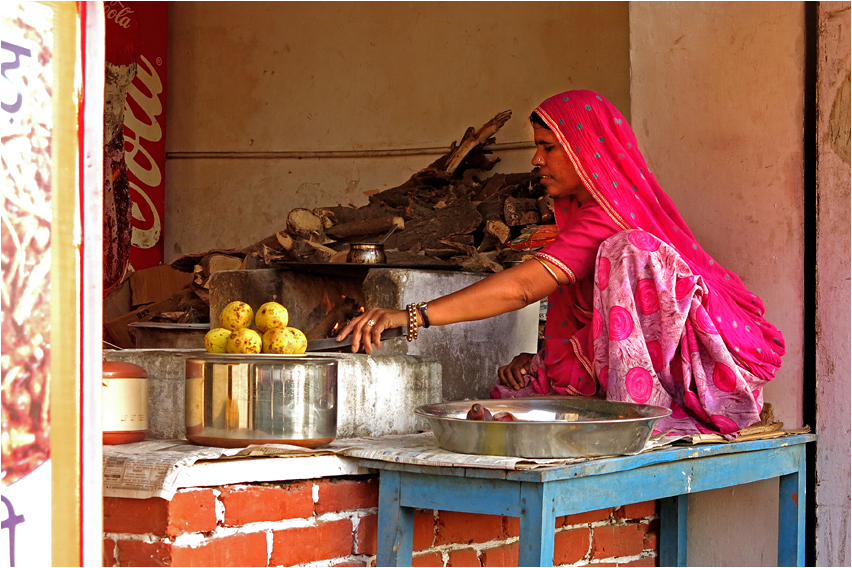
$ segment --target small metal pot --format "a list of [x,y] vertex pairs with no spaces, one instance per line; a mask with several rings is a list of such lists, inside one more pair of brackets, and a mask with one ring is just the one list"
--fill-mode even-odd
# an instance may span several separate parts
[[244,447],[251,444],[268,443],[289,444],[313,448],[328,444],[337,436],[337,379],[338,363],[335,358],[276,355],[207,355],[186,359],[185,416],[186,438],[195,444],[220,447]]
[[386,264],[387,258],[384,249],[384,245],[380,243],[351,243],[349,252],[346,261],[348,263],[373,264]]

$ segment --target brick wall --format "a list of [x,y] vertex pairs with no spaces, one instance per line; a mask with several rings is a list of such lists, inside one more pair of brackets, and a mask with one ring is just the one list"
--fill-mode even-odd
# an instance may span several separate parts
[[[104,566],[296,566],[314,563],[319,566],[375,566],[379,476],[373,475],[265,484],[248,484],[180,490],[171,501],[155,498],[145,500],[114,498],[104,499]],[[656,566],[658,522],[655,501],[557,518],[554,565],[627,566]],[[415,517],[413,566],[517,566],[519,519],[515,518],[439,511],[417,510]]]

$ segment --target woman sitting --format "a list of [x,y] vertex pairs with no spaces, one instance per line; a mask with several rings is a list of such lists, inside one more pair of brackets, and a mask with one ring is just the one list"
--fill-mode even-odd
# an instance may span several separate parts
[[591,91],[569,91],[547,99],[531,115],[537,150],[532,161],[553,201],[559,233],[556,239],[536,253],[534,259],[490,276],[462,290],[404,310],[372,308],[350,322],[337,337],[342,339],[351,333],[354,352],[362,345],[369,354],[383,330],[408,325],[410,337],[422,325],[441,325],[483,319],[516,310],[548,297],[548,308],[544,348],[537,354],[521,354],[497,372],[499,377],[491,396],[495,398],[546,395],[605,396],[607,400],[650,404],[672,408],[672,414],[659,422],[655,430],[675,434],[716,433],[733,440],[740,430],[759,421],[763,385],[774,377],[785,351],[783,335],[765,319],[761,299],[747,291],[738,275],[725,269],[701,248],[669,197],[661,190],[639,150],[633,130],[616,108],[603,97]]

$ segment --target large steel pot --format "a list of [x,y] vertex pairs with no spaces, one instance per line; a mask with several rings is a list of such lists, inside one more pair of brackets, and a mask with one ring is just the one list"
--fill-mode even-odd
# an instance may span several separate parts
[[251,444],[266,443],[291,444],[313,448],[327,444],[337,436],[337,380],[338,362],[335,358],[277,355],[221,355],[207,354],[188,358],[186,362],[185,414],[186,438],[195,444],[222,447],[243,447]]

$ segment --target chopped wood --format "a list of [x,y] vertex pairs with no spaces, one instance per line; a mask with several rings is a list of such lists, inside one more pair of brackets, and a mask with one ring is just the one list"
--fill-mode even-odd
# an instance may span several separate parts
[[205,275],[208,276],[216,272],[227,270],[238,270],[243,262],[243,258],[239,257],[214,253],[203,257],[200,264]]
[[483,145],[489,141],[511,117],[511,111],[507,110],[498,114],[479,129],[475,131],[468,129],[460,144],[451,154],[443,170],[449,173],[453,173],[468,154],[472,150],[479,145]]
[[541,216],[538,208],[536,199],[528,198],[524,198],[508,197],[504,204],[504,215],[505,223],[511,227],[515,226],[536,224],[541,222]]
[[309,209],[297,208],[290,211],[287,218],[287,232],[293,236],[321,243],[324,239],[324,232],[323,221]]
[[473,232],[482,222],[481,216],[469,199],[459,199],[446,208],[435,211],[431,216],[417,218],[407,223],[405,229],[394,233],[388,238],[385,244],[385,249],[397,249],[401,251],[411,250],[415,245],[420,245],[421,249],[428,248],[441,248],[439,239]]
[[504,222],[497,220],[487,220],[483,232],[484,236],[482,241],[477,249],[478,252],[485,252],[502,249],[503,245],[510,239],[511,234],[511,230]]
[[404,229],[405,223],[403,217],[397,216],[385,216],[343,223],[335,225],[325,232],[330,236],[339,240],[346,240],[355,237],[362,237],[368,235],[384,234],[395,226],[399,229]]
[[318,339],[330,337],[331,332],[335,325],[345,320],[346,316],[355,306],[355,300],[347,298],[342,302],[334,305],[327,314],[320,319],[310,330],[305,331],[305,335],[308,340]]
[[547,195],[537,198],[537,206],[542,224],[551,224],[555,223],[553,198]]
[[497,220],[504,221],[504,208],[507,195],[501,191],[500,191],[490,196],[477,204],[477,209],[484,220]]
[[503,266],[496,262],[489,253],[479,253],[471,246],[444,239],[440,240],[440,242],[452,248],[454,248],[467,254],[470,259],[477,264],[490,270],[495,273],[503,270]]
[[474,198],[474,201],[483,201],[495,194],[506,185],[506,175],[502,174],[495,174],[488,179],[482,186]]

